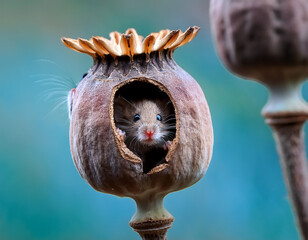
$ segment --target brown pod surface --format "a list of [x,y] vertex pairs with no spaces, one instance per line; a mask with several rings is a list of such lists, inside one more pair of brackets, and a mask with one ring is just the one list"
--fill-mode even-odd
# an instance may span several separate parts
[[[157,55],[152,57],[147,67],[146,73],[142,74],[134,68],[124,77],[120,71],[115,70],[106,78],[100,66],[94,73],[89,75],[79,83],[75,94],[70,127],[70,134],[71,152],[76,166],[82,177],[96,190],[121,196],[134,196],[150,191],[157,191],[157,187],[166,193],[178,190],[191,185],[202,177],[208,166],[212,150],[212,136],[211,121],[208,108],[202,90],[193,78],[173,62],[165,62],[160,71],[151,61],[160,61]],[[167,93],[171,98],[176,110],[177,119],[177,128],[176,137],[164,164],[157,166],[147,174],[143,173],[142,161],[127,148],[116,131],[113,119],[113,101],[116,91],[126,84],[132,84],[144,82],[152,84]]]
[[[87,75],[77,86],[72,100],[70,130],[70,139],[71,153],[76,167],[83,178],[97,191],[135,199],[137,203],[137,207],[146,211],[154,205],[159,205],[163,198],[167,194],[190,186],[202,178],[207,169],[211,159],[213,143],[213,133],[210,112],[204,95],[199,85],[191,76],[175,63],[172,57],[173,51],[178,47],[185,44],[194,38],[198,31],[199,27],[191,27],[186,32],[165,30],[150,35],[143,40],[134,29],[127,30],[126,34],[111,33],[111,41],[101,37],[94,37],[89,40],[80,39],[76,40],[67,38],[62,39],[65,45],[77,51],[88,54],[93,57],[94,63]],[[114,99],[121,92],[131,96],[141,91],[150,94],[162,94],[170,99],[174,108],[176,129],[175,136],[169,149],[162,161],[151,163],[146,172],[144,166],[149,163],[137,156],[126,145],[122,137],[117,131],[114,119]],[[134,222],[138,225],[138,220],[145,218],[137,216]],[[157,203],[145,203],[154,201],[158,198]],[[150,219],[160,218],[155,216]]]
[[280,82],[290,78],[296,80],[304,78],[308,75],[308,31],[307,27],[308,21],[308,6],[305,0],[285,0],[281,1],[275,0],[217,0],[211,2],[211,17],[214,36],[217,43],[218,52],[224,63],[235,73],[247,78],[252,78],[269,84],[268,81],[276,81]]

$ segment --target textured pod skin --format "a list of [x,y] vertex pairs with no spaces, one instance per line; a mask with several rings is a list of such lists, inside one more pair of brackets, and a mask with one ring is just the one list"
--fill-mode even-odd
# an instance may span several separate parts
[[[187,73],[174,62],[169,51],[154,52],[149,56],[142,54],[135,56],[133,62],[128,58],[118,58],[116,62],[111,58],[105,58],[104,62],[97,60],[86,77],[77,86],[73,101],[70,129],[70,141],[72,157],[77,168],[82,177],[96,190],[114,195],[131,197],[136,200],[150,198],[157,196],[164,196],[168,193],[182,189],[195,183],[203,176],[207,169],[211,159],[213,143],[213,132],[209,109],[203,93],[197,82]],[[172,101],[176,111],[177,125],[176,136],[166,158],[167,163],[160,165],[147,174],[143,173],[142,161],[133,156],[120,139],[115,130],[113,119],[113,98],[116,91],[120,86],[133,81],[144,81],[154,84],[167,93]]]
[[219,55],[230,70],[237,74],[247,78],[252,78],[269,85],[275,84],[290,80],[298,81],[308,76],[308,6],[306,0],[285,0],[281,1],[277,0],[211,0],[211,18],[215,41],[216,41]]

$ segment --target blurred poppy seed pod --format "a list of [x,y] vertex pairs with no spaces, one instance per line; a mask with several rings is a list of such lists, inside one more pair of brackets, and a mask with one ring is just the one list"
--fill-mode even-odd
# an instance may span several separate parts
[[[172,55],[175,49],[191,41],[196,36],[199,27],[189,27],[186,32],[165,30],[151,34],[144,39],[136,33],[135,29],[128,29],[124,35],[114,31],[110,34],[111,40],[100,37],[93,37],[89,40],[79,39],[62,38],[63,43],[68,47],[76,51],[88,54],[93,58],[94,64],[76,88],[72,90],[69,99],[71,116],[70,129],[70,137],[71,153],[76,167],[83,178],[97,191],[135,199],[137,211],[131,220],[130,224],[140,235],[144,239],[166,239],[166,230],[172,226],[173,218],[163,206],[163,199],[167,194],[190,186],[200,180],[207,170],[212,155],[213,139],[213,133],[210,112],[205,97],[198,83],[187,73],[174,62]],[[116,99],[121,98],[133,105],[135,96],[159,98],[167,99],[171,109],[174,125],[168,147],[160,150],[150,148],[144,155],[138,155],[125,140],[127,136],[119,129],[115,120],[117,110]]]
[[273,130],[287,187],[302,239],[308,239],[308,169],[305,151],[304,135],[302,128],[308,117],[308,106],[301,94],[301,86],[308,74],[308,2],[304,0],[212,0],[210,5],[212,28],[219,55],[228,68],[237,75],[255,80],[265,85],[269,90],[269,100],[261,112]]
[[308,117],[308,106],[301,96],[301,83],[308,75],[308,32],[307,28],[308,20],[308,8],[307,1],[303,0],[286,0],[282,1],[272,0],[261,0],[257,1],[245,0],[219,0],[215,1],[211,1],[211,12],[212,28],[219,55],[228,68],[234,73],[243,77],[256,80],[266,85],[270,91],[270,98],[262,113],[265,117],[288,116],[301,114]]

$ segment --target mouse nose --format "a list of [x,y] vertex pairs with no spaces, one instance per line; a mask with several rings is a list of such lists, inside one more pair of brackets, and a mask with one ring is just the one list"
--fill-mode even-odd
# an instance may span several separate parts
[[150,139],[151,139],[154,133],[154,131],[152,130],[145,130],[145,133],[149,140]]

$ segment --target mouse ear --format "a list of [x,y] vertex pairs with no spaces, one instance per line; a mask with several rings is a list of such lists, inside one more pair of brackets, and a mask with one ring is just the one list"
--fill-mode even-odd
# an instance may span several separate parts
[[116,117],[119,116],[123,116],[124,111],[130,108],[134,109],[136,107],[130,101],[125,98],[121,96],[119,96],[114,99],[114,114]]
[[160,107],[161,105],[161,109],[163,109],[163,111],[168,110],[166,111],[173,112],[173,106],[172,102],[169,98],[165,97],[167,98],[163,98],[157,99],[157,105],[158,103]]
[[122,97],[118,97],[114,99],[114,112],[115,116],[119,116],[117,115],[123,113],[123,111],[125,107],[125,101]]

